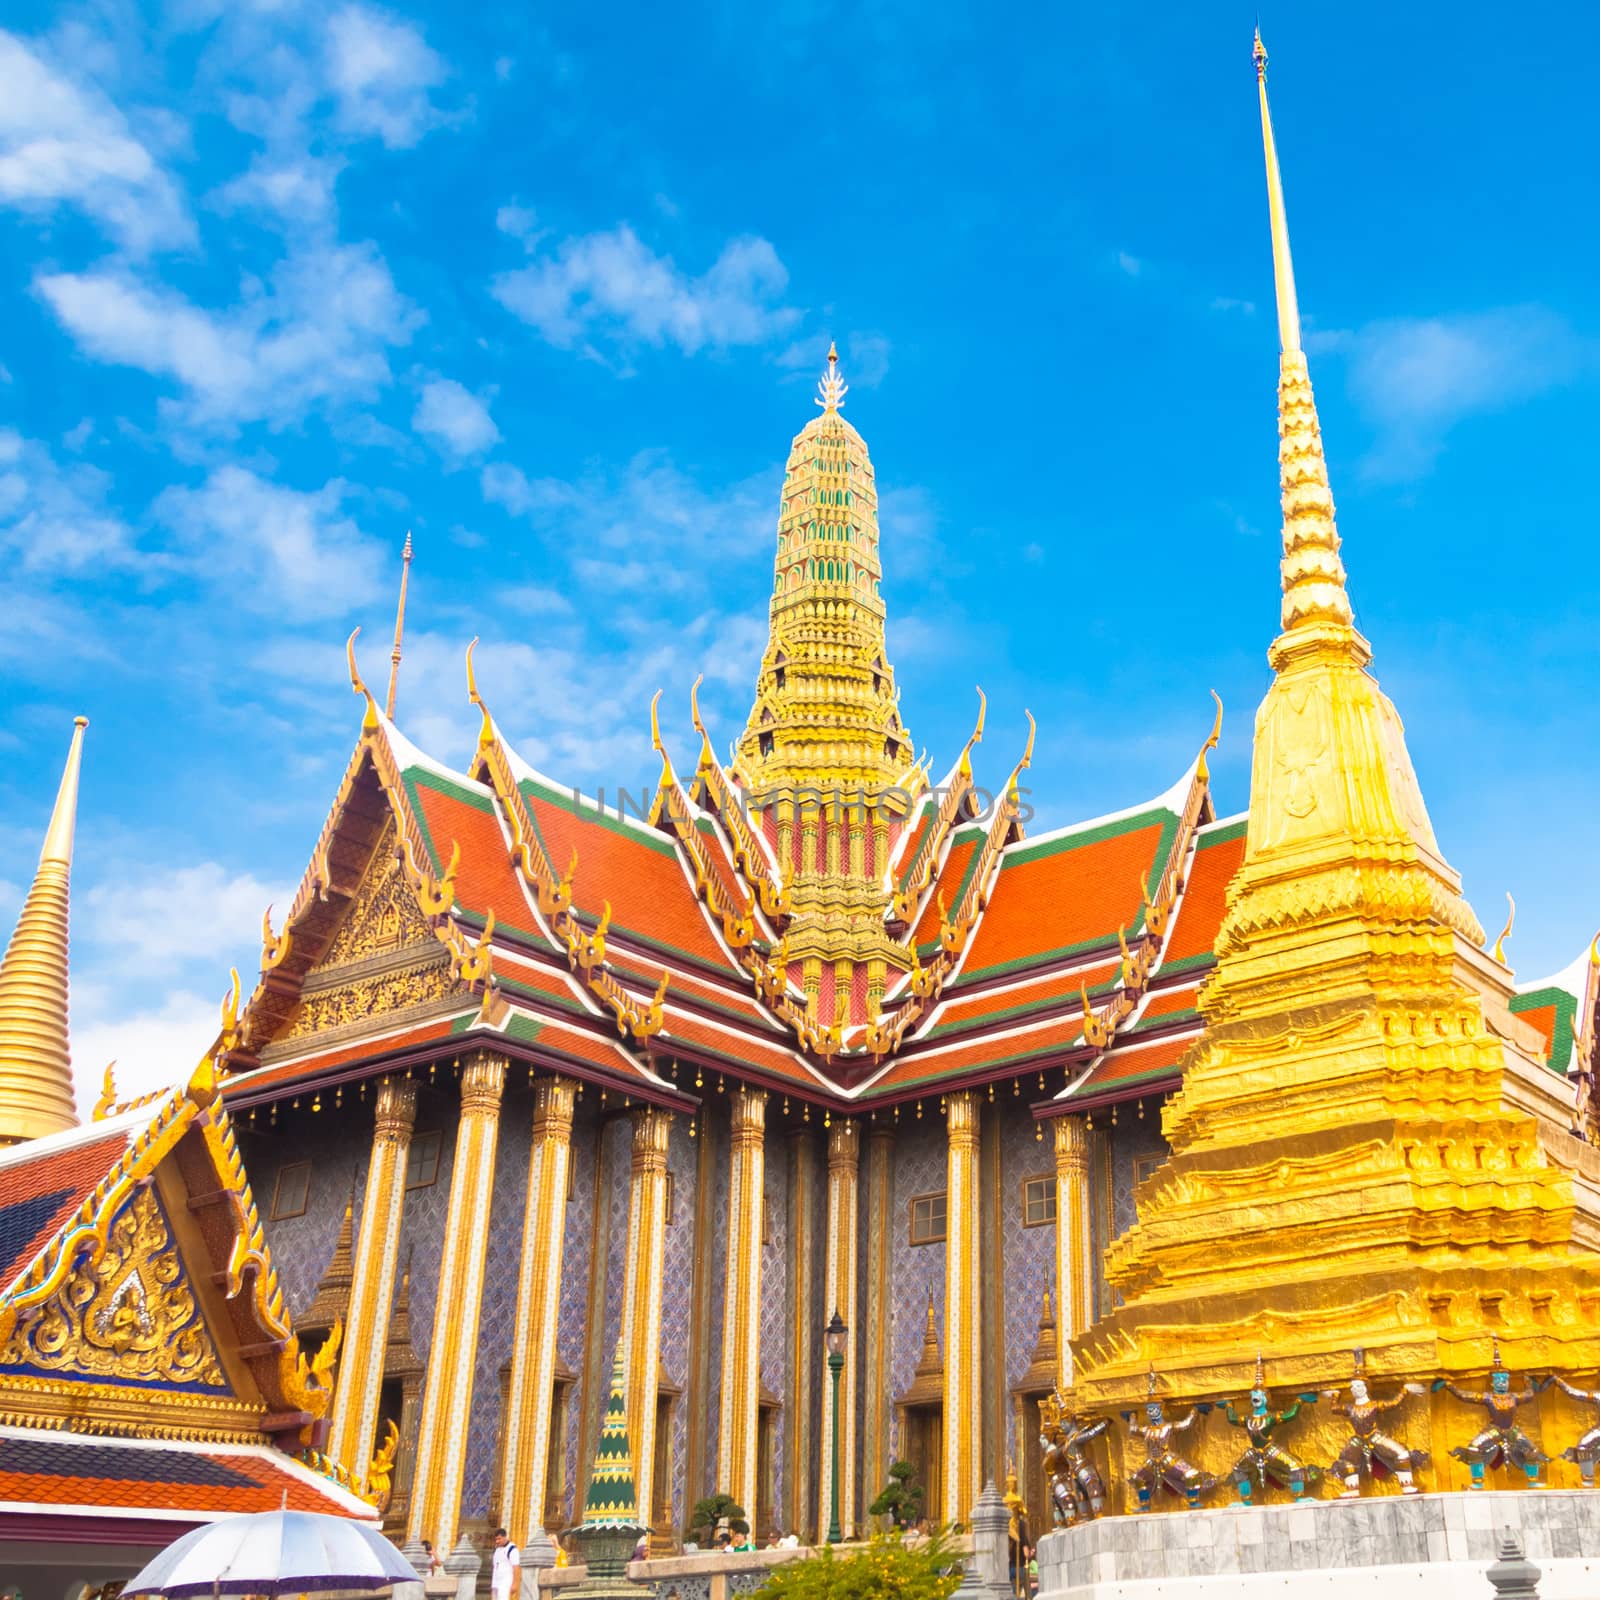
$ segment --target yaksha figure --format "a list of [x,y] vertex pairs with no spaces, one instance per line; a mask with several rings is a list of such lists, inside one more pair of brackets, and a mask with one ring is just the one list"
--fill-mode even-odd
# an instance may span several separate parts
[[1150,1381],[1151,1398],[1144,1405],[1144,1423],[1136,1423],[1131,1412],[1123,1414],[1130,1438],[1143,1443],[1146,1458],[1128,1477],[1136,1492],[1140,1511],[1149,1511],[1158,1487],[1184,1496],[1191,1508],[1199,1507],[1201,1495],[1215,1486],[1216,1478],[1202,1472],[1178,1455],[1172,1445],[1175,1435],[1185,1432],[1213,1408],[1208,1401],[1195,1405],[1183,1419],[1168,1420],[1161,1401],[1153,1398],[1155,1378],[1153,1372]]
[[1314,1485],[1321,1475],[1319,1468],[1304,1465],[1273,1439],[1274,1432],[1294,1419],[1303,1404],[1315,1404],[1316,1394],[1300,1395],[1284,1411],[1273,1412],[1264,1384],[1262,1362],[1258,1356],[1255,1383],[1248,1396],[1248,1408],[1242,1415],[1236,1414],[1233,1401],[1226,1402],[1225,1413],[1230,1425],[1244,1430],[1249,1444],[1228,1475],[1237,1486],[1241,1503],[1250,1505],[1255,1486],[1264,1493],[1270,1482],[1289,1489],[1297,1502],[1305,1497],[1308,1485]]
[[1068,1525],[1098,1516],[1103,1509],[1107,1489],[1098,1470],[1086,1451],[1086,1446],[1108,1429],[1109,1419],[1090,1420],[1067,1410],[1059,1392],[1046,1405],[1040,1442],[1050,1491],[1053,1518],[1058,1525]]
[[1427,1393],[1423,1385],[1411,1382],[1387,1399],[1373,1398],[1363,1377],[1357,1376],[1351,1380],[1349,1402],[1341,1402],[1339,1389],[1324,1391],[1325,1397],[1333,1401],[1333,1411],[1349,1420],[1352,1433],[1330,1470],[1345,1482],[1341,1498],[1358,1497],[1363,1473],[1375,1477],[1393,1474],[1404,1494],[1419,1493],[1414,1481],[1415,1470],[1427,1461],[1427,1453],[1410,1449],[1377,1426],[1381,1416],[1398,1408],[1408,1396]]
[[[1582,1434],[1576,1443],[1561,1452],[1562,1458],[1578,1465],[1584,1487],[1594,1488],[1596,1460],[1600,1458],[1600,1421]],[[1546,1382],[1552,1382],[1573,1400],[1600,1406],[1600,1390],[1586,1390],[1573,1386],[1560,1376],[1554,1376]]]
[[1467,1445],[1455,1447],[1450,1454],[1469,1465],[1472,1489],[1483,1489],[1486,1466],[1522,1469],[1531,1485],[1537,1482],[1539,1466],[1550,1459],[1534,1441],[1516,1425],[1515,1414],[1519,1407],[1537,1397],[1537,1386],[1529,1382],[1520,1392],[1511,1392],[1511,1375],[1502,1365],[1496,1339],[1489,1388],[1486,1392],[1464,1390],[1445,1378],[1434,1381],[1433,1390],[1445,1389],[1462,1403],[1484,1407],[1488,1415],[1488,1424]]

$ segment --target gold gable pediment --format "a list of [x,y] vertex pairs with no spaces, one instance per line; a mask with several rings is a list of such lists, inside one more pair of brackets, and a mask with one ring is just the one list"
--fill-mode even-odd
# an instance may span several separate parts
[[415,946],[436,947],[436,940],[397,858],[395,825],[391,817],[373,851],[352,903],[313,973]]
[[57,1375],[222,1395],[231,1394],[215,1345],[154,1186],[136,1187],[113,1221],[99,1259],[83,1259],[36,1314],[19,1320],[0,1355],[0,1367],[14,1372]]

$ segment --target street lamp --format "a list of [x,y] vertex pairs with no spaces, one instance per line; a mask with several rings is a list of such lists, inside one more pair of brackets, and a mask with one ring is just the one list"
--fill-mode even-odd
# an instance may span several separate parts
[[828,1544],[839,1544],[842,1539],[839,1509],[840,1503],[840,1384],[848,1337],[847,1327],[837,1309],[823,1332],[828,1364],[832,1379],[832,1460],[830,1508],[830,1520],[827,1538]]

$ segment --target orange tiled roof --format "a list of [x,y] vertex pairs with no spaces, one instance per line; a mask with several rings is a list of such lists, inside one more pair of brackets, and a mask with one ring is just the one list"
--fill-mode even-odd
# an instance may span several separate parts
[[53,1431],[0,1427],[0,1510],[21,1509],[36,1514],[166,1517],[188,1523],[237,1514],[286,1508],[357,1519],[378,1525],[377,1512],[352,1494],[266,1446],[201,1445],[183,1441],[147,1441],[97,1437],[89,1439]]
[[941,896],[947,912],[953,912],[961,898],[972,870],[976,867],[986,836],[986,830],[980,826],[967,825],[955,831],[946,857],[925,900],[911,940],[920,948],[937,943],[940,933],[939,905]]
[[564,872],[574,849],[578,851],[572,898],[592,922],[598,920],[605,902],[612,907],[613,928],[647,946],[652,942],[718,969],[729,970],[729,962],[687,880],[674,843],[661,834],[599,809],[593,801],[575,798],[531,779],[524,779],[518,786],[544,849],[557,871]]
[[652,1041],[656,1053],[670,1055],[675,1043],[687,1053],[704,1055],[727,1061],[731,1067],[744,1066],[814,1089],[819,1086],[816,1078],[805,1066],[794,1051],[773,1038],[769,1041],[755,1038],[745,1030],[735,1034],[671,1006],[669,989],[668,1006],[662,1030]]
[[1185,888],[1163,958],[1163,967],[1169,971],[1176,963],[1211,957],[1224,910],[1226,889],[1244,856],[1246,819],[1233,817],[1199,830]]
[[1074,1103],[1114,1091],[1125,1092],[1139,1085],[1159,1086],[1166,1080],[1176,1080],[1178,1063],[1199,1035],[1197,1030],[1189,1030],[1142,1044],[1113,1049],[1097,1060],[1088,1076],[1074,1088],[1069,1100]]
[[1067,956],[1083,948],[1114,941],[1119,925],[1132,931],[1142,924],[1141,883],[1158,877],[1177,837],[1178,817],[1166,808],[1156,808],[1087,828],[1012,845],[1005,851],[987,909],[975,931],[960,975],[964,981]]
[[463,778],[455,783],[429,768],[406,767],[402,774],[438,871],[448,863],[453,844],[459,844],[460,856],[455,878],[456,899],[460,906],[483,917],[492,908],[499,925],[532,935],[536,931],[524,888],[515,870],[490,790]]
[[1039,1021],[1025,1028],[984,1034],[968,1042],[966,1034],[950,1045],[912,1051],[896,1059],[888,1072],[873,1082],[868,1096],[875,1096],[923,1082],[931,1086],[960,1073],[997,1074],[1040,1070],[1063,1063],[1082,1043],[1081,1017],[1076,1011]]
[[937,1013],[932,1026],[918,1038],[932,1041],[977,1027],[999,1024],[1052,1004],[1079,1003],[1081,986],[1087,986],[1092,998],[1118,976],[1121,958],[1047,972],[1022,983],[989,989],[967,996],[956,989],[957,997],[946,1002]]

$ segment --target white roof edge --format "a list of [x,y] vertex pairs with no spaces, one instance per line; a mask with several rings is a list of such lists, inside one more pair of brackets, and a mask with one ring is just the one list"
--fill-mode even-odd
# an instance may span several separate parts
[[465,788],[492,798],[492,791],[489,786],[471,778],[465,773],[454,769],[425,752],[402,733],[394,723],[379,713],[378,721],[401,770],[413,767],[422,768]]
[[1535,980],[1515,983],[1515,992],[1521,994],[1545,988],[1558,988],[1572,995],[1581,1003],[1586,991],[1587,971],[1590,960],[1590,949],[1586,946],[1572,962],[1555,974]]
[[1003,855],[1019,849],[1027,849],[1148,812],[1163,809],[1180,818],[1197,770],[1198,757],[1175,784],[1149,800],[1085,820],[1072,823],[1039,833],[1031,834],[1006,846]]
[[575,799],[578,806],[595,816],[612,818],[649,839],[656,840],[663,836],[641,819],[630,816],[620,808],[608,808],[576,786],[564,784],[535,768],[523,758],[495,724],[495,732],[517,782],[531,781],[555,791],[565,797],[569,805]]

